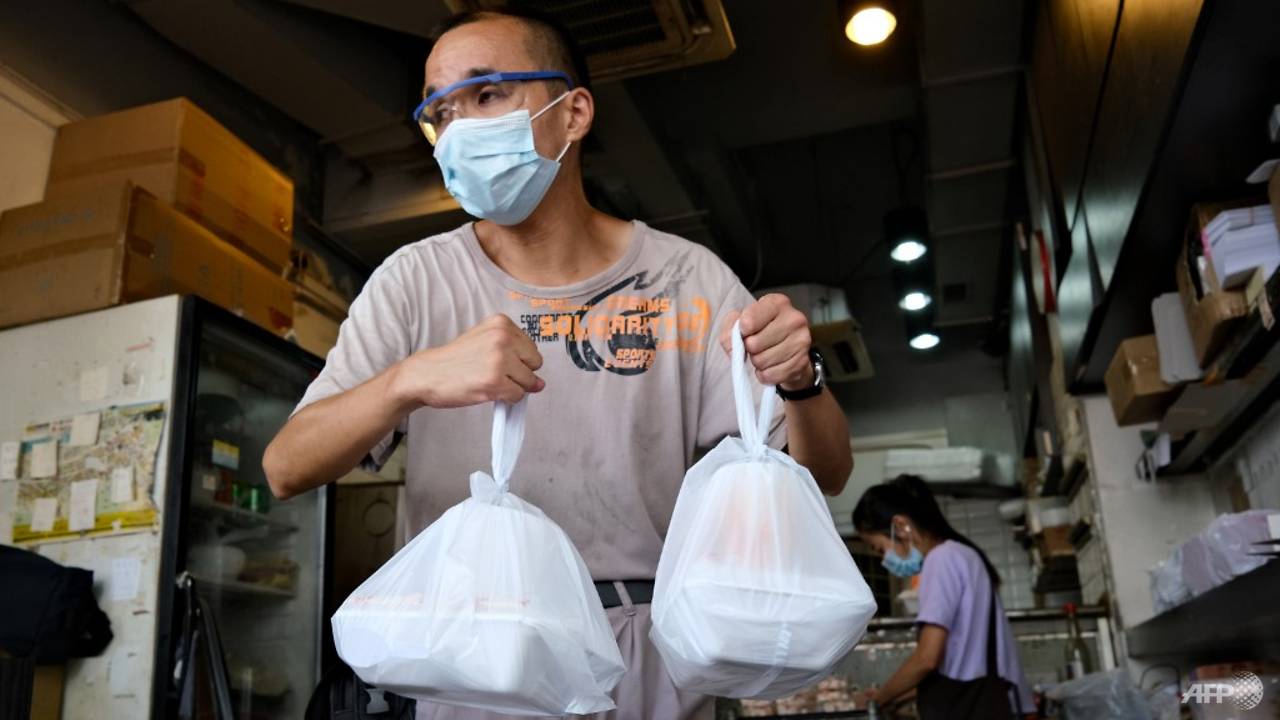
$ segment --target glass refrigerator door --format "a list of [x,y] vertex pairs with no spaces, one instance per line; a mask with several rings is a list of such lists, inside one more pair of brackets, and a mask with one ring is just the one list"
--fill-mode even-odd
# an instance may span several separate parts
[[262,454],[306,388],[315,369],[270,344],[218,322],[203,322],[199,332],[191,475],[184,533],[185,567],[210,603],[222,639],[234,707],[238,719],[301,717],[318,676],[323,609],[325,494],[315,490],[281,503],[271,495],[262,467]]

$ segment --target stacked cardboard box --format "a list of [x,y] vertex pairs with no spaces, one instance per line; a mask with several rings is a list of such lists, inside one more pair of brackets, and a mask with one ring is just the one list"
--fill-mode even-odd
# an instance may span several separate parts
[[[1226,290],[1221,287],[1210,263],[1203,262],[1203,244],[1200,236],[1205,226],[1221,211],[1249,205],[1249,200],[1231,203],[1204,203],[1193,206],[1184,242],[1176,268],[1176,282],[1190,328],[1197,361],[1206,368],[1249,312],[1244,291]],[[1203,273],[1200,269],[1202,264],[1206,268]]]
[[180,98],[71,123],[58,129],[44,202],[7,211],[0,218],[0,327],[52,318],[176,292],[200,295],[278,333],[292,326],[292,291],[284,276],[292,248],[293,182],[188,100]]
[[69,123],[59,128],[50,167],[46,197],[132,182],[190,216],[276,273],[283,272],[290,259],[294,188],[291,180],[187,99],[181,98]]
[[254,261],[186,215],[142,189],[126,182],[121,188],[113,185],[57,196],[43,202],[7,211],[0,218],[0,328],[176,293],[196,294],[275,332],[284,332],[292,323],[292,290],[287,280]]

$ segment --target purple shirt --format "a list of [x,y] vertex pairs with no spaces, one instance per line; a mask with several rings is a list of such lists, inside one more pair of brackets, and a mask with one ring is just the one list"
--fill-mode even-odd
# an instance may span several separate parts
[[[937,546],[925,556],[919,587],[919,611],[915,621],[940,626],[948,631],[945,652],[937,672],[949,678],[962,681],[973,680],[986,675],[986,648],[992,589],[985,566],[975,550],[961,543],[948,540]],[[1034,711],[1033,699],[1020,663],[1017,645],[997,594],[996,598],[998,665],[1000,677],[1018,686],[1023,712]]]

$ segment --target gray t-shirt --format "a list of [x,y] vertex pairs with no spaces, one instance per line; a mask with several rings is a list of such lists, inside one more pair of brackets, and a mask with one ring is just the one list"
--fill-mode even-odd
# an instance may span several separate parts
[[[543,288],[523,284],[500,269],[481,249],[472,224],[401,248],[378,268],[354,303],[323,369],[295,409],[355,387],[418,350],[445,345],[493,313],[505,313],[534,339],[545,361],[539,372],[547,387],[528,401],[525,442],[512,478],[511,491],[539,507],[568,533],[597,580],[652,579],[682,478],[697,453],[737,431],[728,357],[718,340],[724,314],[747,307],[754,299],[729,268],[709,250],[635,221],[633,237],[622,259],[597,276],[565,287]],[[491,404],[456,409],[415,411],[369,453],[375,466],[384,461],[402,435],[408,442],[406,494],[410,532],[416,534],[469,494],[469,473],[489,469]],[[780,402],[769,443],[780,448],[787,440]]]

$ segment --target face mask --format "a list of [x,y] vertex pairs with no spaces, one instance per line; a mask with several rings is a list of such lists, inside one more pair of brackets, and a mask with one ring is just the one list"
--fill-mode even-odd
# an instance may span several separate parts
[[460,118],[449,124],[435,148],[434,155],[440,165],[447,189],[469,214],[502,225],[512,225],[524,221],[539,204],[558,172],[560,160],[569,149],[569,142],[554,161],[543,157],[535,151],[532,121],[565,97],[565,93],[531,117],[528,110],[522,109],[493,118]]
[[918,574],[922,571],[923,555],[914,545],[909,545],[910,551],[905,559],[896,551],[896,543],[893,528],[891,524],[891,548],[886,552],[881,565],[890,573],[898,577],[907,578]]

